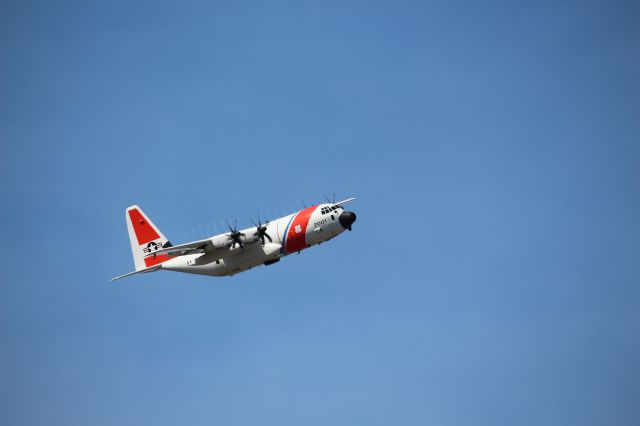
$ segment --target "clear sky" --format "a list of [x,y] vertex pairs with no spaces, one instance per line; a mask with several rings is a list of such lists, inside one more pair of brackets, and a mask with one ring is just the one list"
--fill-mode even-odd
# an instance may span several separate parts
[[[290,2],[192,1],[8,1],[0,6],[0,228],[3,271],[0,288],[0,425],[580,425],[639,425],[640,416],[640,7],[633,1],[294,1]],[[351,207],[359,216],[353,230],[330,243],[229,279],[161,272],[110,283],[110,278],[133,270],[123,210],[138,203],[175,244],[220,232],[227,217],[246,227],[259,211],[264,219],[281,216],[335,192],[338,198],[358,197]]]

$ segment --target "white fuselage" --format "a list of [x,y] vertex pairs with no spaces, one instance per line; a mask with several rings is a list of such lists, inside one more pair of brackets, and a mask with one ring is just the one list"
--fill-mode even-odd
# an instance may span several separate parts
[[[247,228],[239,231],[244,234],[243,245],[227,246],[222,252],[190,254],[173,258],[162,263],[162,269],[174,271],[217,276],[230,276],[263,264],[269,264],[277,262],[281,257],[297,252],[330,239],[345,231],[338,219],[339,215],[344,211],[342,207],[329,204],[321,204],[304,209],[293,214],[266,223],[267,233],[273,241],[266,240],[263,247],[261,240],[255,237],[256,227]],[[229,241],[229,233],[225,233],[209,238],[214,245],[223,245]]]

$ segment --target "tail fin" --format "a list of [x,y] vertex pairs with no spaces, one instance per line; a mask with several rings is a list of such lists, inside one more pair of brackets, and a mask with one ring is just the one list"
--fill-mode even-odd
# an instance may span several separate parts
[[165,254],[161,254],[156,256],[145,257],[162,248],[172,246],[161,232],[136,204],[127,208],[126,213],[126,220],[136,272],[169,260],[169,256]]

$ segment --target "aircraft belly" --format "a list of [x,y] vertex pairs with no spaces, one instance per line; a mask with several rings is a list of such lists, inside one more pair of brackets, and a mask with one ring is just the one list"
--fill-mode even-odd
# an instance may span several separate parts
[[280,257],[281,244],[267,243],[264,247],[259,244],[253,244],[235,252],[222,258],[207,254],[200,254],[184,256],[173,259],[163,264],[163,269],[174,271],[215,276],[223,276],[232,275],[260,265],[270,260],[276,259]]
[[196,254],[194,255],[190,255],[178,257],[163,264],[163,269],[172,271],[198,274],[216,276],[222,276],[227,275],[227,272],[222,261],[206,254]]

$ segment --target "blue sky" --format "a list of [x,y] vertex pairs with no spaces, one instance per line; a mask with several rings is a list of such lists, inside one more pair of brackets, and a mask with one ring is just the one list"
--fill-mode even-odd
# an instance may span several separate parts
[[[0,294],[0,423],[8,425],[189,425],[212,424],[237,425],[426,425],[636,425],[640,420],[640,250],[640,145],[640,10],[635,2],[457,2],[55,2],[11,1],[0,7],[0,170],[3,276]],[[160,272],[109,284],[110,277],[134,270],[123,216],[126,206],[138,203],[175,244],[201,237],[229,218],[245,226],[259,211],[264,219],[283,215],[332,193],[359,198],[351,207],[359,216],[352,232],[273,266],[224,279]]]

